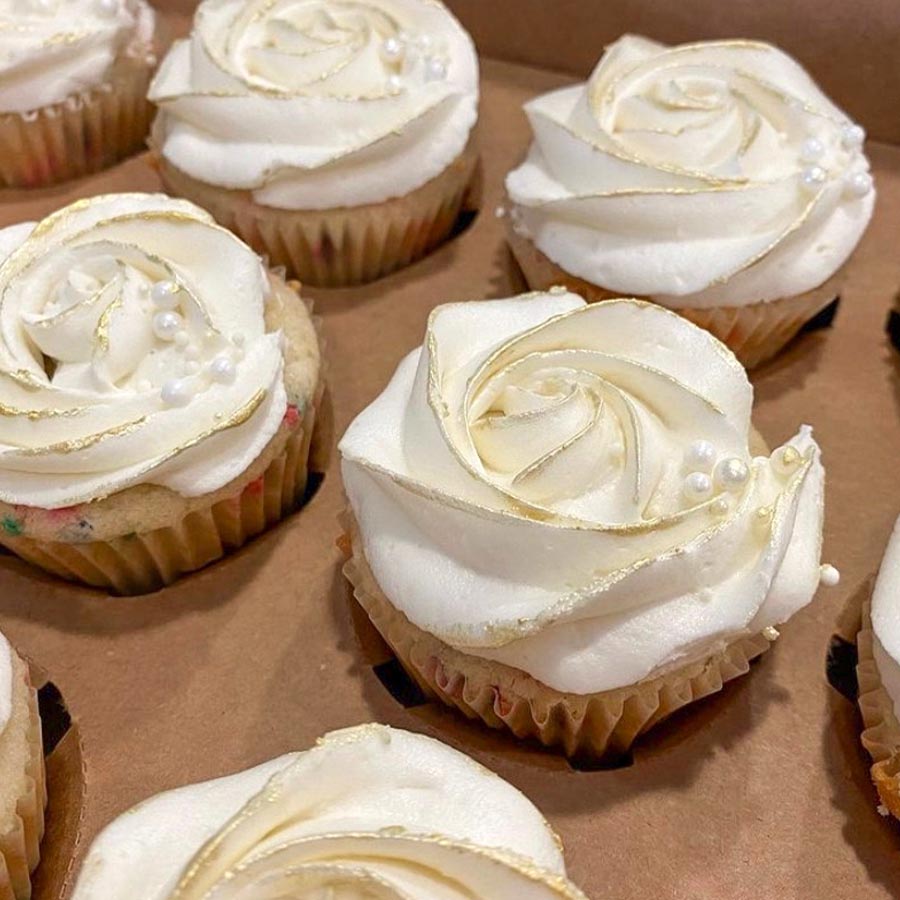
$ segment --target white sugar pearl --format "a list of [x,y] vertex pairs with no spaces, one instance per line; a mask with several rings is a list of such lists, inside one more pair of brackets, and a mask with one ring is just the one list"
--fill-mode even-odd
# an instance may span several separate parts
[[718,497],[710,504],[710,509],[712,513],[718,516],[726,516],[730,509],[730,503],[726,497]]
[[848,149],[854,149],[862,146],[866,138],[866,132],[860,125],[849,123],[842,127],[841,132],[841,141],[843,146]]
[[183,406],[189,403],[193,395],[191,388],[187,381],[183,379],[173,379],[164,383],[159,394],[163,403],[169,406]]
[[119,0],[96,0],[96,9],[101,15],[108,16],[112,16],[118,13],[120,6]]
[[771,463],[774,470],[779,473],[785,475],[790,473],[796,469],[801,460],[801,456],[799,452],[795,447],[789,445],[776,450],[771,457]]
[[380,50],[382,58],[385,62],[392,64],[399,63],[403,58],[406,51],[405,45],[398,37],[392,36],[387,38],[382,42]]
[[428,34],[423,34],[416,37],[415,43],[417,48],[424,53],[429,52],[433,46],[433,38]]
[[822,141],[815,137],[810,137],[805,140],[801,147],[800,155],[802,160],[808,162],[814,162],[821,158],[825,152],[825,146]]
[[720,461],[716,466],[714,472],[714,477],[717,484],[730,491],[740,490],[749,478],[749,469],[745,462],[738,458],[728,458]]
[[162,309],[173,309],[179,305],[179,290],[178,285],[171,281],[161,281],[154,284],[150,293],[153,304]]
[[168,310],[156,314],[153,318],[152,326],[154,334],[161,340],[168,341],[173,341],[177,333],[183,329],[184,321],[180,314],[172,311]]
[[441,81],[447,78],[447,64],[442,60],[435,57],[428,57],[425,61],[425,80],[430,82],[433,81]]
[[685,478],[683,488],[683,493],[686,499],[691,502],[699,502],[707,499],[712,495],[713,489],[712,479],[707,475],[701,472],[693,472]]
[[190,342],[190,337],[187,331],[181,330],[174,335],[174,342],[177,347],[182,350],[186,348]]
[[213,380],[225,384],[232,383],[236,377],[236,367],[232,360],[225,356],[218,356],[209,364],[209,373]]
[[692,471],[710,472],[713,468],[717,455],[716,449],[711,442],[704,440],[697,440],[690,445],[685,453],[685,464],[688,469]]
[[201,355],[201,349],[195,344],[188,344],[184,349],[184,358],[189,361],[194,361],[199,359]]
[[395,74],[388,77],[387,82],[388,91],[393,94],[399,93],[403,90],[404,84],[402,77]]
[[827,175],[826,171],[820,166],[812,166],[803,170],[801,174],[801,182],[804,187],[810,190],[818,190],[826,181]]
[[828,564],[822,564],[819,571],[820,577],[820,583],[826,587],[833,587],[838,585],[840,581],[840,571],[832,565]]
[[856,172],[846,177],[845,184],[848,192],[852,195],[858,197],[864,197],[873,189],[873,177],[867,172]]

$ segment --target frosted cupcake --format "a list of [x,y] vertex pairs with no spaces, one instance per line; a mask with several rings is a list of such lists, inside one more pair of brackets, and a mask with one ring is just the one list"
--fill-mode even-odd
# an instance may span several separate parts
[[328,286],[356,284],[378,278],[422,256],[445,239],[453,227],[477,164],[471,134],[477,118],[478,64],[472,40],[446,8],[433,0],[362,0],[352,3],[329,0],[205,0],[197,10],[192,37],[175,45],[163,63],[149,93],[160,109],[153,135],[163,181],[170,191],[196,201],[275,264],[284,265],[305,283]]
[[30,682],[28,667],[11,648],[4,636],[0,632],[0,896],[14,900],[28,900],[31,896],[31,875],[40,859],[40,843],[44,829],[44,811],[47,801],[40,720],[36,693]]
[[864,605],[862,629],[858,637],[858,654],[859,704],[865,728],[862,734],[862,741],[872,758],[871,774],[884,811],[900,818],[900,722],[897,717],[900,706],[900,520],[898,520],[888,544],[870,602]]
[[543,95],[525,105],[535,138],[524,163],[508,175],[506,185],[513,204],[509,242],[530,286],[536,289],[562,283],[592,300],[625,295],[654,300],[705,327],[730,346],[745,366],[753,366],[771,357],[841,291],[839,273],[869,223],[875,199],[869,165],[863,151],[864,131],[833,105],[795,61],[771,45],[749,41],[719,41],[670,47],[628,35],[610,46],[587,82]]
[[35,187],[53,184],[101,170],[143,148],[150,125],[151,108],[145,96],[156,64],[154,53],[154,12],[144,0],[2,0],[0,7],[0,187]]
[[352,423],[341,443],[344,481],[352,512],[349,527],[353,554],[345,569],[359,601],[412,676],[430,693],[484,721],[586,758],[621,752],[658,720],[743,673],[777,636],[775,628],[812,600],[820,579],[824,471],[809,427],[768,456],[750,427],[753,390],[736,358],[712,335],[656,305],[625,299],[591,305],[559,288],[547,294],[438,307],[431,315],[425,343],[404,360],[384,393]]
[[82,200],[37,223],[26,223],[0,232],[0,545],[61,577],[123,593],[138,593],[161,586],[224,555],[292,511],[304,496],[314,423],[322,389],[319,348],[311,317],[292,286],[265,270],[258,256],[194,205],[160,195],[122,194]]
[[232,897],[272,898],[357,897],[414,900],[586,900],[566,877],[560,842],[534,806],[517,790],[464,755],[432,739],[378,725],[365,725],[325,735],[310,751],[288,755],[237,775],[165,793],[141,804],[109,825],[89,850],[72,900],[195,900]]

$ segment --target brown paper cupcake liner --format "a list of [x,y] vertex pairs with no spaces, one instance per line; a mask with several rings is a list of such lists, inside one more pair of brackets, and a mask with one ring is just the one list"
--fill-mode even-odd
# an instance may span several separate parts
[[882,805],[894,816],[900,819],[900,724],[896,717],[891,699],[884,687],[873,654],[874,633],[871,624],[871,600],[866,600],[863,605],[862,616],[862,626],[857,639],[858,660],[857,675],[859,689],[858,702],[864,726],[861,736],[861,742],[872,758],[871,776]]
[[28,900],[31,896],[31,875],[40,861],[40,844],[44,830],[44,814],[47,798],[41,726],[36,693],[30,682],[27,665],[15,656],[13,716],[0,738],[0,747],[25,759],[21,773],[13,773],[13,779],[20,778],[19,783],[15,785],[16,797],[13,814],[5,821],[0,818],[0,900]]
[[[172,525],[97,541],[42,541],[0,532],[0,543],[27,561],[60,577],[122,594],[146,593],[170,584],[183,575],[201,568],[237,549],[296,509],[303,499],[306,489],[317,414],[322,398],[322,389],[302,418],[291,412],[269,446],[270,460],[261,474],[253,466],[223,492],[227,495],[207,506],[193,509]],[[322,455],[317,448],[311,458]]]
[[230,190],[201,182],[183,173],[161,156],[159,162],[160,175],[167,190],[197,203],[276,266],[283,266],[304,284],[322,287],[338,287],[362,284],[379,278],[422,258],[447,239],[455,224],[475,177],[478,155],[472,144],[441,174],[409,194],[380,203],[326,210],[283,210],[257,204],[249,191]]
[[[796,336],[804,325],[840,294],[839,273],[814,290],[800,295],[735,307],[718,307],[706,309],[667,307],[713,334],[731,349],[745,368],[751,369],[772,358]],[[547,257],[527,238],[517,233],[512,225],[508,231],[509,244],[530,288],[534,290],[545,290],[554,285],[561,285],[593,302],[622,296],[568,273]]]
[[152,116],[152,105],[145,99],[156,60],[151,56],[124,56],[117,65],[109,81],[95,88],[73,95],[58,103],[29,113],[7,113],[0,116],[0,188],[34,188],[56,184],[103,170],[118,161],[144,148]]
[[638,737],[678,709],[718,691],[727,682],[748,672],[751,661],[769,648],[769,639],[759,634],[735,640],[721,652],[633,686],[586,695],[565,693],[552,689],[526,673],[502,663],[482,659],[457,650],[412,624],[381,592],[364,557],[355,524],[349,514],[343,524],[350,527],[345,543],[351,554],[343,570],[353,586],[356,598],[411,678],[428,694],[495,729],[507,729],[520,739],[532,738],[549,747],[558,747],[568,756],[586,760],[617,757],[627,751]]

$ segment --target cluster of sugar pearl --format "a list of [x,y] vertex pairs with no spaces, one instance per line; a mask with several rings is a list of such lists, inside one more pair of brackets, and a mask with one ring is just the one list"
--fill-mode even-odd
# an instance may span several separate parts
[[[688,473],[684,480],[682,491],[686,500],[692,504],[702,503],[712,497],[717,486],[722,491],[733,493],[740,491],[747,482],[750,474],[749,468],[743,460],[735,457],[724,457],[720,459],[717,450],[711,442],[704,440],[697,440],[688,447],[684,459],[685,469]],[[713,512],[724,514],[728,511],[729,503],[725,496],[716,498],[711,508]]]
[[[810,191],[817,191],[826,183],[828,173],[818,162],[826,152],[825,144],[818,137],[808,137],[802,145],[800,153],[801,161],[811,164],[802,171],[800,178],[802,185]],[[868,194],[873,188],[873,179],[868,171],[857,171],[846,174],[844,181],[846,190],[853,196],[862,197]],[[849,123],[843,126],[841,132],[841,144],[848,151],[857,150],[862,147],[866,137],[865,130],[857,124]]]
[[[184,354],[186,361],[185,368],[189,375],[196,375],[202,370],[199,362],[200,350],[196,345],[191,343],[183,316],[176,310],[180,305],[181,287],[172,281],[160,281],[153,285],[150,292],[151,300],[158,311],[154,314],[152,326],[155,336],[160,340],[174,343]],[[183,406],[189,403],[194,393],[188,380],[184,378],[173,378],[163,383],[160,392],[161,401],[168,406]],[[219,354],[207,365],[207,372],[211,380],[223,384],[233,383],[237,374],[237,367],[230,355]],[[236,334],[232,336],[233,354],[239,359],[243,356],[244,335]]]
[[[384,38],[380,48],[380,54],[383,61],[391,67],[401,67],[406,59],[414,52],[422,56],[424,79],[428,82],[446,80],[448,73],[447,61],[433,52],[433,42],[429,35],[423,35],[413,38],[404,32]],[[388,76],[388,88],[393,93],[399,93],[403,87],[403,77],[395,72]]]

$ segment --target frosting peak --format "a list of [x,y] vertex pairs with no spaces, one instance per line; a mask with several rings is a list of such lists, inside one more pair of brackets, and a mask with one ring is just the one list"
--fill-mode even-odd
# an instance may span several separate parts
[[291,755],[232,777],[159,795],[112,823],[90,849],[72,900],[219,900],[333,897],[337,900],[484,900],[585,900],[584,895],[566,878],[558,840],[532,804],[513,787],[463,755],[431,739],[379,725],[366,725],[329,734],[310,751]]
[[873,592],[871,614],[874,635],[873,654],[881,680],[892,701],[895,713],[900,717],[900,519],[898,519],[888,543]]
[[0,112],[25,112],[58,103],[70,96],[99,86],[108,76],[117,58],[123,53],[147,54],[151,53],[155,19],[152,8],[142,0],[0,0]]
[[161,153],[176,167],[199,180],[229,188],[251,190],[260,203],[276,207],[312,209],[373,203],[410,192],[437,175],[463,151],[475,121],[478,92],[478,63],[471,39],[443,5],[432,0],[256,0],[205,0],[198,9],[192,37],[173,46],[151,87],[150,98],[161,107],[154,134]]
[[57,508],[99,498],[140,482],[163,485],[190,497],[214,491],[244,471],[274,435],[287,408],[279,333],[265,331],[264,302],[270,285],[260,260],[253,252],[194,205],[159,195],[121,194],[81,200],[42,221],[0,230],[0,500],[30,506]]
[[515,205],[515,227],[564,270],[612,291],[645,296],[674,307],[734,306],[800,294],[823,284],[848,258],[871,217],[874,201],[869,164],[862,150],[865,133],[834,106],[796,62],[771,45],[752,41],[712,41],[669,47],[640,37],[625,36],[608,48],[587,83],[544,94],[525,105],[535,138],[525,162],[507,176],[507,188]]
[[727,642],[784,621],[810,600],[818,584],[824,473],[809,427],[769,457],[753,455],[749,446],[752,388],[734,356],[710,334],[656,305],[625,299],[587,305],[577,295],[556,291],[506,300],[446,305],[432,312],[424,345],[404,360],[384,393],[351,424],[340,445],[345,486],[360,529],[366,559],[384,595],[416,625],[458,649],[517,667],[560,691],[585,694],[633,684],[667,667],[721,649]]

